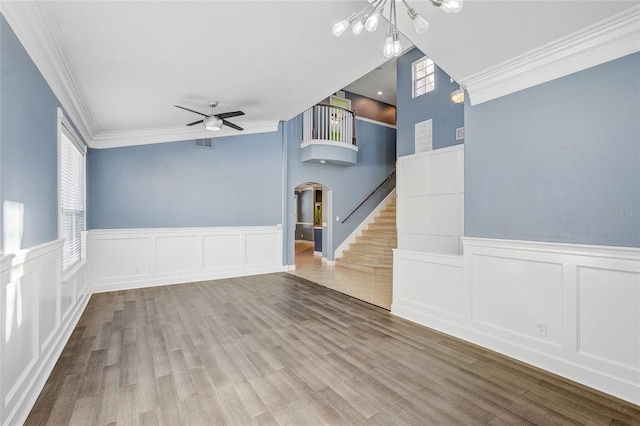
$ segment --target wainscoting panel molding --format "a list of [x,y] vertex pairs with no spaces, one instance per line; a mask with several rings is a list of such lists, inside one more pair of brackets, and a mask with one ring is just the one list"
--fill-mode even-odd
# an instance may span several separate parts
[[100,292],[232,277],[284,271],[282,260],[282,230],[280,225],[261,227],[181,228],[122,229],[112,230],[90,230],[88,237],[88,257],[93,260],[90,273],[93,292]]
[[451,256],[395,250],[392,313],[423,325],[472,342],[608,393],[636,404],[640,404],[640,249],[474,238],[463,238],[464,256]]
[[397,161],[398,172],[397,189],[397,214],[398,248],[402,250],[457,255],[461,252],[460,238],[463,234],[464,222],[464,144],[401,157]]
[[22,424],[25,420],[54,366],[89,299],[87,264],[84,259],[63,277],[62,270],[62,256],[63,240],[58,240],[0,257],[0,328],[2,335],[0,342],[0,425]]

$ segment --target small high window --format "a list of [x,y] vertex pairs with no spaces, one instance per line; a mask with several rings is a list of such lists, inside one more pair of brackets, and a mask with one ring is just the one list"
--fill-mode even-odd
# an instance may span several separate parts
[[435,87],[435,66],[432,60],[426,56],[414,62],[412,66],[413,72],[413,98],[415,98],[426,93],[433,91]]

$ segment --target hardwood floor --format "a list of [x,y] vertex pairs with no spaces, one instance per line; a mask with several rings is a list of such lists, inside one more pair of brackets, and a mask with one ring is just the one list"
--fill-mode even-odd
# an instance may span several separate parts
[[528,424],[640,424],[640,408],[473,345],[394,317],[384,310],[292,275],[280,273],[275,274],[98,294],[93,296],[27,420],[28,425],[100,424],[141,425],[260,424]]

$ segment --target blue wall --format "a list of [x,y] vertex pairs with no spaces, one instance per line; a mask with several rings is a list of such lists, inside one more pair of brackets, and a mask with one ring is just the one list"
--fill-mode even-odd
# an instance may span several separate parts
[[473,107],[465,105],[466,134],[465,151],[465,227],[467,236],[620,246],[640,247],[640,53],[623,58]]
[[463,143],[464,141],[455,139],[455,129],[464,126],[464,108],[462,104],[454,104],[450,98],[450,93],[459,87],[457,83],[451,83],[450,77],[436,65],[435,70],[435,90],[412,99],[412,63],[425,56],[419,49],[415,48],[398,58],[397,66],[397,156],[402,156],[415,154],[415,124],[432,118],[433,134],[433,150]]
[[263,226],[281,224],[282,150],[282,128],[277,132],[214,138],[215,149],[206,149],[195,147],[194,141],[188,141],[88,151],[88,220],[90,229],[174,227]]
[[[343,225],[341,221],[374,189],[380,184],[395,167],[396,151],[395,139],[397,130],[388,127],[358,120],[356,122],[357,143],[359,148],[357,165],[348,167],[311,163],[301,163],[300,146],[302,138],[302,116],[301,115],[286,123],[287,157],[287,210],[285,228],[285,239],[287,246],[285,250],[285,258],[291,266],[296,261],[293,248],[295,226],[293,222],[294,192],[296,186],[309,182],[321,184],[333,191],[333,218],[323,217],[324,222],[333,221],[333,250],[338,247],[383,199],[393,189],[394,185],[387,186],[373,197]],[[323,256],[333,261],[334,253],[323,242]],[[336,216],[340,216],[340,222],[334,221]],[[328,201],[323,197],[323,203]]]
[[[0,214],[5,200],[22,203],[24,210],[23,224],[24,232],[21,247],[26,248],[58,238],[57,197],[57,113],[58,101],[4,18],[0,16],[0,123]],[[4,249],[4,239],[0,225],[0,251]],[[0,222],[5,220],[0,215]]]

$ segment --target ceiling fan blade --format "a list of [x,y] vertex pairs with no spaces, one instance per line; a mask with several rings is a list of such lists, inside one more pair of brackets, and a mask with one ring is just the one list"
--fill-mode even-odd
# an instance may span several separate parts
[[223,119],[223,125],[225,125],[239,131],[245,130],[239,126],[238,126],[235,124]]
[[191,123],[186,124],[186,126],[191,126],[201,123],[203,123],[203,120],[197,120],[199,121],[195,121]]
[[240,116],[246,114],[242,111],[232,111],[234,112],[229,112],[217,114],[215,114],[213,115],[221,119],[229,118],[237,116]]
[[193,113],[201,115],[205,117],[208,117],[208,115],[191,109],[177,105],[175,105],[173,106],[184,110],[189,111]]

